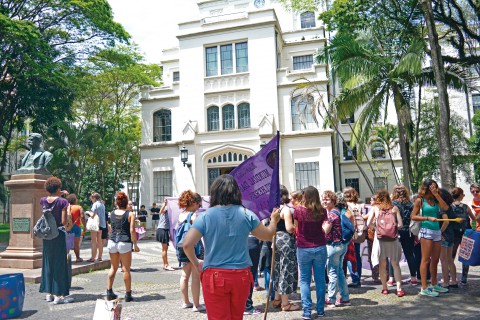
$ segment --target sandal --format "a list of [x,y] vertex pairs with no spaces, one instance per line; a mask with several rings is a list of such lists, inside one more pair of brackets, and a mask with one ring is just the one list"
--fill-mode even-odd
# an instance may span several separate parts
[[390,294],[388,293],[390,292],[386,289],[385,289],[381,291],[381,294],[386,295]]
[[292,311],[297,311],[301,309],[301,307],[297,304],[288,303],[287,305],[281,305],[282,312],[283,311],[287,312]]
[[272,302],[272,306],[276,308],[277,308],[281,307],[281,302],[280,298],[279,300],[274,299]]
[[98,262],[102,262],[103,261],[102,258],[98,258],[100,259],[97,259],[94,261]]
[[168,265],[166,266],[164,266],[163,269],[167,271],[175,271],[175,269]]
[[95,262],[95,259],[91,258],[86,261],[88,262]]
[[406,293],[402,290],[397,290],[396,294],[398,298],[399,297],[402,297],[406,295]]
[[79,258],[75,260],[75,263],[79,263],[85,261],[81,258]]

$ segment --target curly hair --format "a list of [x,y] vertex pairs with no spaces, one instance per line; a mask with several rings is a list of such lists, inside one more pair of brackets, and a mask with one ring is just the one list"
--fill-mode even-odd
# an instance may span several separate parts
[[290,200],[289,193],[287,189],[284,185],[280,185],[280,204],[282,204],[282,205],[290,203]]
[[388,190],[384,189],[377,191],[376,197],[375,204],[382,208],[390,208],[392,207],[392,203]]
[[210,206],[212,207],[218,205],[242,205],[242,195],[239,187],[233,176],[227,174],[223,174],[216,178],[212,184],[210,191]]
[[325,210],[321,205],[318,189],[312,186],[309,186],[304,189],[303,200],[304,206],[312,211],[314,217],[317,221],[325,212]]
[[402,203],[406,203],[410,201],[410,197],[408,189],[403,185],[395,185],[393,188],[391,201],[398,201]]
[[187,208],[193,204],[196,203],[201,203],[202,199],[200,195],[190,190],[187,190],[182,192],[178,200],[178,202],[179,208],[183,209]]
[[128,196],[123,192],[118,192],[116,196],[116,204],[119,209],[126,209],[128,204]]
[[352,188],[354,187],[346,186],[348,187],[344,188],[343,193],[347,202],[350,202],[357,203],[359,198],[359,195],[356,189]]
[[334,204],[334,206],[337,202],[337,194],[330,190],[327,190],[323,192],[322,195],[323,198],[330,199]]
[[72,205],[76,204],[77,200],[77,198],[75,194],[69,194],[66,199],[67,199],[68,202]]
[[62,181],[58,178],[53,176],[47,179],[44,185],[45,190],[51,194],[53,194],[57,192],[57,190],[61,189],[62,185]]

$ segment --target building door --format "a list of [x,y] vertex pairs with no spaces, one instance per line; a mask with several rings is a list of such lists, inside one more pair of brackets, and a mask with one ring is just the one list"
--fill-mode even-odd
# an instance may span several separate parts
[[217,177],[223,174],[227,174],[231,172],[236,167],[222,167],[220,168],[208,168],[208,194],[210,194],[210,189],[213,182]]

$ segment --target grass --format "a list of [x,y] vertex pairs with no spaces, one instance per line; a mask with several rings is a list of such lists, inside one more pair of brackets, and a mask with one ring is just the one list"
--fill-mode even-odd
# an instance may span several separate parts
[[10,231],[10,225],[8,224],[0,224],[0,243],[8,243],[9,239]]

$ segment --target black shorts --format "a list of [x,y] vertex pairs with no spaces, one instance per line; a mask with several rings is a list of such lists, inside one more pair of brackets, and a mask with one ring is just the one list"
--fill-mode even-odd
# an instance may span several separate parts
[[101,238],[102,239],[107,239],[108,237],[108,228],[104,228],[100,227],[99,229],[100,229],[102,233]]
[[159,242],[164,243],[168,245],[170,240],[170,233],[169,229],[157,228],[156,235],[156,240]]

